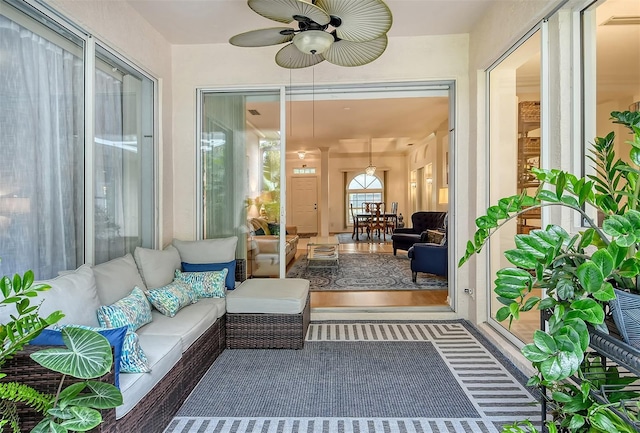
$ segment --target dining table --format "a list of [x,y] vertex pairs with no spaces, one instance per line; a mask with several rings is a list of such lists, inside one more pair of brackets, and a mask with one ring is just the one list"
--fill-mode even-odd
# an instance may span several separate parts
[[[354,222],[356,226],[355,228],[356,240],[359,241],[359,235],[360,231],[359,231],[361,227],[366,228],[368,225],[368,221],[376,214],[368,213],[359,213],[355,215]],[[389,220],[394,222],[394,227],[397,226],[397,214],[391,213],[385,213],[380,215],[385,219],[385,223],[388,219]],[[370,237],[370,233],[366,234]]]

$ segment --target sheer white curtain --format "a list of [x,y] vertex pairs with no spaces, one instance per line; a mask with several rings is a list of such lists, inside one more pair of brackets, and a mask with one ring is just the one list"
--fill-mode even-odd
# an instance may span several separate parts
[[[5,16],[0,15],[0,144],[0,274],[10,275],[32,269],[38,278],[48,278],[56,275],[58,271],[75,268],[83,259],[83,185],[84,181],[83,122],[83,65],[81,56],[64,49],[74,45],[65,38],[66,44],[59,44],[20,25]],[[54,33],[43,27],[43,35]]]

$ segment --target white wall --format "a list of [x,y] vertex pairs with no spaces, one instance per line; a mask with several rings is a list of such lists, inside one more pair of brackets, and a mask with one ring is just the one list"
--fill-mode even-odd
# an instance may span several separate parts
[[[196,89],[200,87],[223,89],[268,87],[289,85],[290,71],[276,66],[274,56],[280,47],[240,48],[225,44],[206,45],[183,45],[173,46],[173,119],[176,148],[174,163],[175,179],[174,188],[175,206],[174,235],[184,239],[195,238],[195,177]],[[457,102],[461,119],[468,119],[468,66],[467,61],[468,35],[450,35],[446,36],[390,38],[388,47],[383,56],[370,64],[356,68],[339,67],[325,62],[315,66],[315,72],[310,68],[292,71],[291,80],[296,85],[311,84],[313,72],[315,84],[336,84],[425,81],[434,80],[455,80],[458,89]],[[331,216],[329,223],[331,232],[342,230],[343,221],[333,213],[345,211],[341,191],[337,196],[335,187],[331,186],[329,204]],[[365,167],[369,162],[362,157],[343,162],[343,158],[330,159],[331,180],[335,174],[342,183],[341,169]],[[466,121],[462,121],[458,134],[460,147],[468,147],[468,132]],[[403,174],[393,179],[390,191],[406,188],[407,181]],[[406,166],[404,162],[396,163],[391,159],[383,163],[375,162],[377,166],[387,165],[398,170]]]
[[169,44],[156,30],[125,2],[107,2],[64,0],[48,0],[47,2],[56,10],[91,33],[95,38],[121,54],[148,73],[158,79],[160,104],[159,121],[160,142],[159,157],[160,201],[158,205],[160,210],[160,240],[163,245],[170,243],[173,236],[173,175],[172,156],[173,150],[172,135],[172,100],[171,49]]

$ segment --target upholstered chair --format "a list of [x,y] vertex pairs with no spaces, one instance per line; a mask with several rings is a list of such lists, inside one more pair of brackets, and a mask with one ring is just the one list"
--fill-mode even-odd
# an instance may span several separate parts
[[395,256],[398,249],[407,250],[416,243],[426,241],[427,230],[442,230],[444,226],[447,212],[423,211],[413,213],[411,217],[412,223],[412,228],[396,228],[392,236],[393,252]]

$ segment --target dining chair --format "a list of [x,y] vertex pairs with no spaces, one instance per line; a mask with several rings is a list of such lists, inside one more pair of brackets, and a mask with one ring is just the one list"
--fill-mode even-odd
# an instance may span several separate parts
[[385,203],[383,202],[370,203],[370,210],[371,216],[368,225],[368,234],[371,239],[377,230],[378,238],[382,232],[382,235],[384,240],[386,241],[386,232]]
[[393,233],[397,225],[397,216],[398,202],[392,202],[391,205],[390,212],[388,213],[385,212],[385,224],[387,232]]
[[353,207],[353,203],[350,203],[350,212],[353,226],[352,239],[355,237],[357,238],[359,229],[361,235],[364,233],[365,226],[355,213]]

